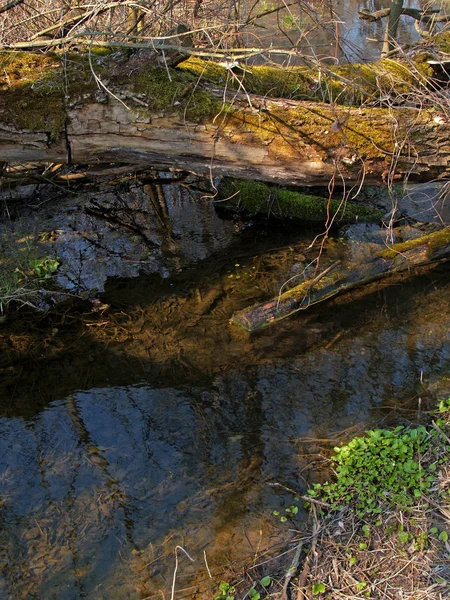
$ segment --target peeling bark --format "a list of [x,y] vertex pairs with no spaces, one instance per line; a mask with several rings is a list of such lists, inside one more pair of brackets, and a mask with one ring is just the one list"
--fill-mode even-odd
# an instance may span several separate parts
[[[84,164],[117,163],[139,168],[148,167],[185,169],[197,172],[295,185],[327,184],[334,177],[338,183],[379,183],[383,178],[400,179],[407,173],[423,180],[450,176],[450,127],[445,116],[436,109],[357,107],[336,106],[323,103],[283,99],[242,92],[226,92],[215,83],[199,81],[188,73],[170,69],[170,78],[164,69],[149,71],[145,65],[134,62],[132,73],[126,61],[98,67],[103,86],[97,86],[88,64],[81,69],[84,80],[77,82],[64,72],[64,85],[56,84],[58,73],[56,67],[49,78],[47,67],[44,81],[51,91],[50,96],[39,80],[31,85],[13,86],[0,92],[0,161],[13,162],[38,161],[70,162]],[[155,77],[160,82],[152,88]],[[164,102],[156,95],[163,94]]]

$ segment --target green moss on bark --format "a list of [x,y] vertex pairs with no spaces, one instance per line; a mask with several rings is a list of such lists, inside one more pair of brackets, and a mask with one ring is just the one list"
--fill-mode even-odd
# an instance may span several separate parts
[[390,248],[382,251],[379,255],[381,258],[394,259],[399,255],[406,252],[426,245],[427,249],[427,256],[431,258],[434,252],[438,249],[450,244],[450,227],[447,227],[442,230],[403,242],[394,245]]
[[269,186],[263,183],[251,181],[247,181],[228,178],[223,181],[220,187],[220,195],[224,198],[229,198],[225,205],[231,207],[245,209],[250,215],[261,214],[272,215],[285,218],[295,218],[308,221],[324,222],[330,217],[336,216],[335,222],[341,225],[358,221],[363,222],[376,222],[380,220],[383,212],[367,206],[336,200],[331,200],[321,197]]
[[385,59],[369,64],[353,64],[333,66],[301,67],[282,68],[269,66],[259,66],[243,65],[234,69],[234,77],[225,67],[214,62],[192,57],[180,64],[179,68],[220,85],[226,84],[231,89],[244,89],[249,93],[276,98],[287,98],[297,100],[311,100],[327,102],[335,102],[346,105],[358,105],[370,99],[374,100],[381,95],[401,95],[416,89],[422,76],[431,75],[430,68],[424,66],[423,56],[419,55],[417,68],[392,59]]
[[163,67],[147,66],[138,69],[131,75],[131,83],[135,92],[145,99],[151,111],[161,111],[169,113],[177,113],[189,119],[199,120],[213,116],[221,110],[221,102],[206,90],[196,89],[193,77],[188,73],[182,73],[170,68],[170,80],[167,72]]

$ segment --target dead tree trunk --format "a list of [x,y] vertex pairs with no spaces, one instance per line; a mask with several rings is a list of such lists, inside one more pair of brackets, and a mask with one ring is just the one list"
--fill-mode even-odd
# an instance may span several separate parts
[[[348,99],[364,92],[367,98],[374,96],[383,76],[372,77],[376,66],[354,65],[343,68],[276,70],[291,98],[269,97],[270,89],[280,93],[280,84],[276,89],[273,70],[258,71],[250,66],[238,74],[214,63],[196,60],[183,63],[183,70],[152,66],[136,57],[130,59],[79,57],[63,64],[57,56],[16,52],[0,54],[0,161],[13,162],[40,161],[87,164],[116,163],[130,166],[184,169],[215,175],[223,175],[295,185],[327,184],[333,177],[339,183],[378,183],[386,177],[391,181],[409,174],[423,180],[450,176],[450,128],[443,104],[418,110],[417,106],[382,108],[368,104],[352,107],[299,99],[308,94],[318,99],[324,80]],[[391,89],[394,79],[398,89],[408,92],[412,84],[407,80],[409,69],[396,63],[385,84]],[[426,91],[427,80],[415,73],[410,77],[415,85]],[[206,73],[202,79],[197,78],[199,71]],[[234,83],[238,89],[226,91]],[[300,89],[300,97],[293,93]]]

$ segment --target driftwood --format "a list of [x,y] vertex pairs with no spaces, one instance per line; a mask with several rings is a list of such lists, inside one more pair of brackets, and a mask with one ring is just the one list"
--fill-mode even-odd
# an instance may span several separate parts
[[255,332],[275,323],[311,306],[338,294],[385,277],[408,269],[414,266],[424,266],[437,261],[450,259],[450,226],[442,230],[405,242],[396,244],[389,248],[379,252],[369,261],[349,270],[338,261],[314,278],[299,285],[269,301],[235,313],[231,319],[231,323],[240,326],[250,332]]
[[[337,183],[379,183],[384,177],[392,181],[407,174],[424,179],[450,176],[450,125],[438,98],[430,110],[406,106],[387,108],[376,106],[386,94],[393,92],[403,99],[421,88],[427,94],[427,78],[412,67],[392,61],[372,65],[322,66],[284,70],[265,67],[229,66],[196,59],[185,61],[176,69],[152,66],[137,57],[79,55],[67,60],[56,55],[34,55],[24,52],[0,53],[0,161],[13,162],[32,161],[87,164],[126,164],[133,168],[169,168],[295,185],[326,185],[333,177]],[[307,97],[343,100],[366,104],[352,107],[303,99]],[[279,98],[284,92],[289,98]]]

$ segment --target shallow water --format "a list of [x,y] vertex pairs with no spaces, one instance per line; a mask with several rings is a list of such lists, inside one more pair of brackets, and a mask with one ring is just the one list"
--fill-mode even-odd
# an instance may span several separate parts
[[[450,392],[450,279],[448,264],[389,280],[337,298],[252,337],[229,325],[232,311],[276,294],[283,281],[303,268],[318,252],[307,247],[315,233],[273,223],[248,226],[237,243],[232,241],[215,256],[206,247],[214,232],[205,237],[205,260],[165,280],[152,275],[110,284],[100,299],[111,306],[102,313],[92,313],[87,305],[39,317],[11,319],[1,331],[0,456],[0,598],[112,599],[170,597],[177,545],[184,547],[195,563],[180,551],[175,598],[210,598],[219,578],[241,559],[249,569],[285,548],[290,529],[301,528],[304,515],[301,504],[287,488],[301,494],[318,475],[318,454],[352,434],[366,427],[413,414],[410,409],[431,406],[437,396]],[[340,241],[329,242],[323,254],[324,265],[348,251]],[[271,512],[299,505],[299,514],[284,524]],[[207,207],[204,214],[221,231],[230,224]],[[270,562],[254,569],[256,576],[273,575]],[[190,247],[189,232],[178,226],[184,249]],[[201,244],[197,227],[192,233],[195,253]],[[205,559],[214,579],[208,576]]]
[[[244,28],[242,36],[245,44],[250,47],[261,47],[268,48],[272,46],[285,49],[295,48],[300,55],[321,60],[348,62],[362,62],[379,58],[382,48],[386,25],[386,19],[372,22],[358,18],[358,11],[363,7],[375,12],[387,6],[378,0],[362,3],[355,0],[331,0],[300,3],[296,6],[288,3],[285,10],[262,17],[256,21],[257,26]],[[420,36],[415,28],[413,19],[406,16],[400,16],[397,34],[397,41],[399,45],[409,44],[419,40]],[[299,59],[280,54],[272,53],[269,57],[276,62],[295,64]],[[262,13],[261,4],[249,3],[249,16],[254,18],[257,13]],[[404,2],[404,6],[410,8],[421,8],[420,2],[411,0]],[[256,61],[261,61],[261,56]]]

